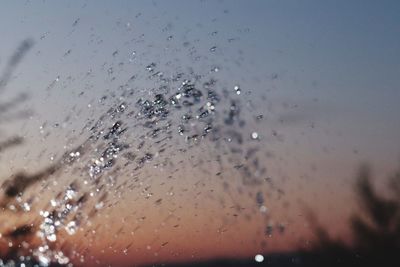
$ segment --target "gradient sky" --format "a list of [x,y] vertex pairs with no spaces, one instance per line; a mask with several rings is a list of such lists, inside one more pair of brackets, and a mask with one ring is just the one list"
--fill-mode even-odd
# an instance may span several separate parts
[[[74,143],[68,139],[73,131],[80,131],[88,117],[102,109],[91,108],[101,96],[115,89],[119,83],[111,81],[107,75],[107,69],[113,68],[118,79],[123,80],[136,72],[140,75],[146,65],[153,62],[176,69],[190,66],[198,72],[210,65],[217,64],[221,69],[220,78],[228,88],[239,82],[247,98],[265,118],[262,125],[254,126],[261,135],[262,149],[275,155],[266,164],[274,183],[285,192],[284,198],[268,204],[275,222],[287,224],[287,234],[267,240],[267,251],[287,250],[306,245],[312,237],[304,213],[306,207],[312,208],[333,234],[346,235],[347,216],[357,207],[353,193],[354,175],[360,163],[370,162],[379,176],[377,183],[384,188],[384,178],[398,167],[400,156],[400,15],[400,3],[396,1],[183,1],[4,1],[0,10],[0,68],[4,68],[9,57],[22,40],[30,38],[36,43],[15,73],[3,98],[11,97],[19,92],[27,92],[32,96],[26,106],[35,112],[28,122],[16,122],[1,131],[1,137],[9,135],[16,131],[23,133],[28,145],[1,157],[0,172],[6,177],[23,166],[28,171],[34,171],[48,162],[51,155],[60,156],[64,145]],[[152,210],[145,201],[130,195],[101,218],[106,220],[105,226],[119,227],[121,214],[128,214],[134,202],[141,214],[146,214],[152,223],[146,223],[134,239],[136,249],[124,256],[120,253],[132,238],[125,235],[116,246],[119,254],[110,249],[100,253],[115,238],[112,230],[103,229],[103,233],[96,236],[94,253],[100,258],[108,258],[101,254],[112,255],[122,261],[150,262],[155,260],[145,248],[150,243],[163,243],[148,233],[156,230],[162,232],[159,225],[168,215],[168,209],[180,202],[186,212],[179,215],[183,226],[177,233],[165,230],[159,239],[174,240],[175,250],[161,251],[158,259],[201,259],[214,256],[253,255],[262,250],[256,229],[265,222],[243,220],[238,223],[227,222],[217,216],[227,211],[217,205],[203,203],[197,211],[191,210],[196,200],[186,201],[194,194],[190,189],[163,205],[164,210]],[[45,137],[39,128],[62,122],[71,113],[73,118],[64,128]],[[202,57],[196,64],[181,47],[186,40],[196,44],[196,52]],[[220,228],[221,222],[228,227],[228,234],[204,238],[204,233]],[[222,190],[221,184],[210,179],[202,191]],[[171,186],[191,188],[201,173],[192,174],[186,185],[172,183]],[[128,229],[136,229],[137,219],[133,214],[131,219],[127,218]],[[158,179],[151,182],[161,195],[169,186],[156,188]],[[144,95],[149,85],[144,82],[135,86],[143,88]],[[93,72],[90,82],[85,79],[86,72]],[[209,48],[217,46],[216,54],[210,55]],[[133,63],[129,61],[133,51],[137,53]],[[162,174],[150,171],[152,176],[161,178]],[[186,176],[188,171],[183,169],[179,175]],[[118,51],[118,57],[112,57],[113,51]],[[216,218],[214,223],[207,220],[211,217]],[[167,43],[170,34],[174,38]],[[120,68],[118,62],[126,63]]]

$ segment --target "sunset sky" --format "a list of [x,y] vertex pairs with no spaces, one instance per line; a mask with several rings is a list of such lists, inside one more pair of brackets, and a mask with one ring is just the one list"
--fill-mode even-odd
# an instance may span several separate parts
[[[25,144],[1,155],[0,170],[3,180],[19,170],[34,173],[82,142],[84,125],[108,110],[98,103],[102,96],[118,92],[120,86],[134,74],[139,77],[133,86],[140,95],[147,96],[155,85],[146,77],[146,66],[153,62],[167,74],[177,72],[208,73],[212,66],[220,68],[216,77],[222,89],[233,90],[235,85],[240,84],[243,118],[248,121],[242,132],[246,136],[244,147],[259,147],[260,164],[266,168],[269,185],[246,186],[242,184],[242,177],[225,162],[221,176],[216,176],[219,166],[213,161],[222,150],[209,142],[182,153],[177,150],[166,157],[177,164],[163,168],[148,167],[139,172],[137,184],[128,173],[118,179],[123,189],[110,188],[108,203],[91,222],[66,240],[83,251],[88,248],[86,260],[96,266],[96,259],[103,263],[123,264],[206,259],[214,257],[252,257],[259,253],[286,251],[306,247],[314,237],[307,218],[307,210],[312,210],[332,234],[347,238],[348,216],[358,208],[353,188],[355,173],[362,162],[370,163],[378,178],[375,182],[384,191],[386,177],[399,166],[400,158],[400,1],[183,1],[9,1],[3,2],[0,11],[0,72],[4,71],[10,57],[23,40],[32,40],[34,44],[14,73],[0,102],[6,102],[24,91],[31,97],[21,108],[33,111],[29,119],[1,123],[0,140],[16,133],[24,137]],[[40,191],[40,204],[44,205],[64,186],[73,180],[86,179],[84,175],[66,171],[31,190],[36,196]],[[268,215],[260,212],[256,202],[256,194],[263,191]],[[271,237],[264,233],[267,225],[285,225],[284,233],[274,232]],[[136,138],[141,134],[134,125],[128,125],[131,136]],[[152,191],[152,197],[146,197],[142,191],[147,185]],[[251,132],[259,133],[258,143],[251,142]],[[39,213],[39,208],[27,215],[28,220]],[[256,115],[264,115],[261,123],[254,123]],[[162,204],[153,204],[162,197]],[[242,211],[234,210],[241,205]]]

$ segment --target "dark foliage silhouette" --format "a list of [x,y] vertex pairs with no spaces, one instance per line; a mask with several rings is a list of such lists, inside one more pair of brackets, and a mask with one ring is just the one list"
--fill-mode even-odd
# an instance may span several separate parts
[[[13,120],[26,118],[29,116],[30,112],[26,110],[20,110],[20,106],[28,99],[28,95],[24,93],[21,93],[7,101],[0,101],[0,127],[4,125],[5,122],[9,122]],[[25,55],[31,48],[33,45],[33,40],[27,39],[22,42],[10,59],[5,69],[0,76],[0,96],[3,94],[10,79],[15,69],[21,61]],[[24,140],[20,137],[15,135],[10,137],[9,137],[4,140],[0,140],[0,152],[3,152],[4,150],[13,146],[20,145]]]
[[194,266],[198,267],[209,266],[267,266],[280,267],[295,266],[299,267],[306,266],[342,267],[373,266],[400,266],[400,259],[398,256],[400,249],[400,171],[397,171],[389,180],[389,188],[392,196],[378,194],[376,190],[373,186],[370,168],[364,164],[359,171],[355,188],[355,192],[363,212],[354,214],[350,220],[350,225],[352,230],[353,240],[352,245],[348,245],[340,239],[331,238],[325,228],[318,224],[315,214],[310,212],[309,219],[314,228],[317,239],[316,243],[310,250],[284,254],[280,254],[266,255],[264,262],[260,263],[255,262],[253,258],[246,260],[239,260],[221,259],[202,262],[167,264],[161,264],[156,266]]
[[[26,264],[23,266],[38,266],[36,261],[30,257],[24,258],[20,258],[23,249],[21,243],[29,244],[34,238],[34,233],[35,223],[28,224],[16,225],[10,229],[0,229],[2,233],[2,242],[8,243],[8,248],[4,250],[4,244],[0,249],[0,258],[2,266],[20,266],[20,264]],[[2,220],[7,220],[9,217],[3,215],[9,212],[8,207],[9,202],[28,187],[36,180],[42,176],[54,170],[54,166],[33,175],[28,175],[21,173],[14,174],[2,184],[2,188],[0,206],[2,213]],[[7,101],[0,101],[0,130],[5,127],[12,121],[22,119],[27,119],[31,112],[20,107],[28,98],[28,94],[21,93]],[[5,69],[0,76],[0,97],[4,94],[7,85],[15,70],[29,50],[31,49],[34,43],[31,39],[25,39],[19,46],[9,60]],[[16,134],[0,139],[0,153],[4,153],[9,149],[13,147],[23,145],[24,139]],[[18,224],[18,210],[16,210],[12,219],[17,219],[16,222]]]
[[373,186],[371,171],[367,164],[360,168],[357,179],[356,188],[356,193],[362,209],[362,214],[354,214],[351,218],[350,223],[353,237],[353,241],[352,245],[346,245],[343,241],[330,238],[326,230],[316,224],[314,219],[310,218],[314,223],[318,240],[317,244],[313,247],[312,252],[304,253],[302,258],[306,266],[400,266],[400,260],[398,256],[400,249],[400,173],[398,170],[389,180],[389,189],[392,196],[377,193]]

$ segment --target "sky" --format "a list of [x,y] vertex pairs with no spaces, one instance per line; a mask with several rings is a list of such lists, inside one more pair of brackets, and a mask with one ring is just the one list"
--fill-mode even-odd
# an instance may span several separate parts
[[[4,1],[0,10],[0,70],[4,70],[11,55],[23,40],[30,39],[35,44],[17,67],[1,99],[3,103],[24,91],[30,96],[22,108],[32,110],[29,120],[10,121],[0,132],[2,139],[16,132],[22,134],[26,144],[1,156],[0,172],[4,178],[19,170],[35,172],[78,144],[85,135],[79,134],[86,123],[107,109],[98,102],[102,96],[120,92],[119,86],[133,75],[138,77],[131,86],[138,96],[149,96],[157,83],[146,77],[146,66],[154,62],[168,75],[178,72],[208,73],[211,68],[218,68],[217,78],[221,88],[233,91],[234,85],[240,85],[244,117],[248,124],[241,132],[247,136],[256,130],[259,135],[260,165],[265,165],[274,187],[264,190],[270,215],[259,215],[253,196],[260,188],[242,186],[241,177],[224,164],[226,177],[220,180],[204,172],[218,169],[216,163],[212,161],[197,167],[196,163],[216,149],[212,144],[181,154],[170,155],[179,163],[179,170],[147,168],[139,175],[140,185],[136,190],[110,191],[112,205],[101,213],[87,229],[100,227],[89,237],[93,263],[95,258],[123,263],[192,259],[240,255],[244,257],[266,252],[294,250],[299,247],[306,247],[313,235],[305,214],[307,209],[313,210],[333,235],[346,236],[349,215],[358,208],[353,192],[354,177],[361,163],[370,162],[378,178],[374,182],[384,191],[386,176],[397,169],[400,158],[400,109],[398,103],[400,99],[400,16],[400,4],[396,1],[202,1]],[[65,173],[48,183],[40,185],[48,198],[71,179],[71,175]],[[174,195],[157,207],[140,193],[144,184],[152,187],[154,196],[163,196],[173,191]],[[260,233],[269,224],[286,226],[285,233],[260,238]],[[248,209],[237,221],[226,215],[236,203],[242,203]],[[84,241],[90,231],[85,229],[70,239]],[[129,130],[132,137],[139,138],[141,132],[132,125]],[[263,115],[262,123],[254,123],[253,116]],[[244,188],[244,195],[237,195],[234,186]],[[227,190],[223,182],[230,178],[231,188]],[[129,182],[132,178],[126,173],[121,179]],[[172,174],[173,179],[164,181],[167,172]],[[208,232],[216,233],[206,238]]]

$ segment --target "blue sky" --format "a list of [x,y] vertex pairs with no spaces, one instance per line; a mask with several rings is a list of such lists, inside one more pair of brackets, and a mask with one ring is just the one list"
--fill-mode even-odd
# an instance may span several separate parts
[[[18,122],[4,132],[21,131],[28,140],[31,158],[45,147],[50,154],[64,146],[71,132],[82,128],[86,117],[96,114],[97,110],[88,108],[102,95],[117,89],[119,80],[123,81],[134,73],[142,75],[147,64],[157,62],[166,72],[191,67],[200,73],[214,63],[221,68],[221,80],[228,89],[239,83],[249,101],[267,118],[259,130],[267,147],[278,155],[270,168],[277,176],[290,177],[288,183],[280,182],[297,197],[312,200],[314,195],[332,195],[339,191],[350,193],[349,185],[359,162],[370,161],[379,173],[389,173],[397,167],[400,159],[400,1],[394,1],[206,1],[182,1],[3,1],[0,10],[0,70],[5,67],[8,59],[20,42],[29,37],[36,43],[19,67],[9,85],[5,98],[21,92],[28,92],[32,98],[26,105],[36,112],[28,122]],[[14,151],[0,168],[4,172],[10,172],[22,164],[28,169],[37,167],[35,159],[25,163],[24,151]],[[72,110],[73,118],[64,131],[56,132],[44,141],[39,129],[46,121],[50,124],[61,122]],[[195,48],[193,55],[187,53],[184,42],[190,42]],[[112,67],[118,82],[111,81],[107,72]],[[281,142],[270,135],[273,130],[284,136]],[[135,86],[143,88],[143,95],[150,86],[143,81]],[[216,45],[215,54],[208,51]],[[137,53],[135,59],[130,61],[133,52]],[[52,87],[53,82],[58,76],[60,80]],[[311,176],[311,181],[298,177]],[[90,82],[86,77],[87,72],[91,73]]]
[[[396,1],[182,1],[84,1],[77,3],[65,1],[20,1],[7,1],[2,4],[0,15],[2,41],[0,45],[0,65],[4,67],[8,57],[23,38],[32,38],[36,44],[17,73],[18,77],[10,84],[15,90],[28,91],[33,97],[31,104],[37,113],[31,127],[36,128],[50,116],[54,120],[63,118],[63,112],[71,107],[71,103],[84,107],[98,94],[109,88],[97,74],[94,83],[98,88],[87,93],[88,97],[76,98],[76,93],[85,87],[79,80],[66,82],[64,89],[49,99],[45,97],[45,88],[60,75],[61,82],[70,77],[82,75],[91,69],[100,71],[101,64],[113,65],[111,53],[119,49],[121,57],[135,50],[142,51],[141,64],[147,64],[148,59],[166,60],[163,54],[166,39],[171,33],[175,38],[171,45],[180,48],[185,40],[195,40],[198,51],[210,62],[231,60],[236,63],[223,64],[227,81],[243,83],[245,89],[252,92],[256,103],[258,95],[265,94],[272,111],[271,118],[296,117],[298,121],[292,127],[290,122],[278,126],[291,140],[298,139],[301,144],[305,144],[303,136],[297,133],[302,128],[306,136],[314,141],[301,149],[320,151],[323,146],[330,147],[334,158],[349,158],[354,162],[368,160],[384,165],[398,161],[400,148],[398,140],[400,133],[399,101],[400,97],[400,54],[397,50],[400,46],[400,4]],[[216,44],[219,50],[213,58],[207,54],[209,48]],[[131,41],[141,35],[145,36],[146,46],[138,41]],[[183,62],[188,61],[182,51],[175,54]],[[313,123],[318,127],[316,131],[307,126]],[[360,153],[356,159],[353,155],[354,149]],[[62,56],[71,49],[70,57]],[[288,104],[296,109],[283,108]],[[76,28],[71,26],[79,18]],[[219,32],[214,37],[210,34],[214,31]],[[162,30],[169,27],[170,32]]]

